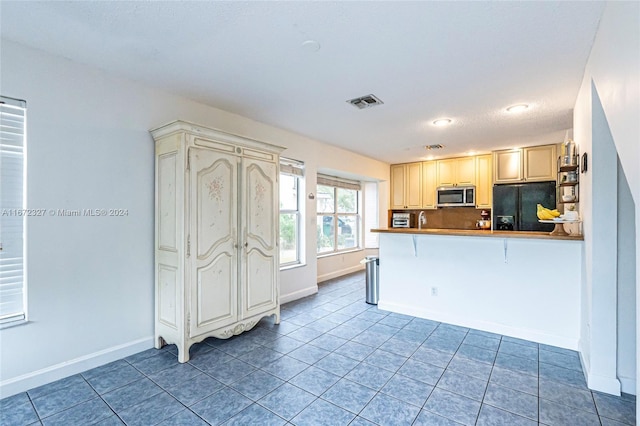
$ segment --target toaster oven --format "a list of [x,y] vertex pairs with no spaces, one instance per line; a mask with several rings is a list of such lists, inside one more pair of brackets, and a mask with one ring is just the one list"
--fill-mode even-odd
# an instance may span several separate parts
[[412,214],[410,213],[393,213],[392,215],[391,226],[394,228],[411,228]]

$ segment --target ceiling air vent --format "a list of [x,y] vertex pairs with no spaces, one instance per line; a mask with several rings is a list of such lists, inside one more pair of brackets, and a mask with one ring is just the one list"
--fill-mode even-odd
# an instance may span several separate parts
[[374,106],[383,104],[383,102],[372,94],[371,94],[357,98],[346,101],[358,109],[363,109],[368,108]]
[[428,145],[424,147],[428,150],[438,149],[442,149],[444,146],[440,144],[434,144],[432,145]]

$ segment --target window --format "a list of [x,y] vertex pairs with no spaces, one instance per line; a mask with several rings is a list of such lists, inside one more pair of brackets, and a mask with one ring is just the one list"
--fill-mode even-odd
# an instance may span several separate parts
[[317,251],[319,255],[356,249],[360,247],[360,230],[361,226],[360,207],[360,183],[326,176],[318,175],[317,198]]
[[300,181],[303,174],[303,164],[298,161],[282,158],[280,166],[280,266],[284,267],[299,264],[301,263],[300,246],[301,234],[300,189]]
[[26,102],[10,98],[0,97],[0,327],[14,324],[25,319],[26,298],[24,266],[25,252],[25,173]]

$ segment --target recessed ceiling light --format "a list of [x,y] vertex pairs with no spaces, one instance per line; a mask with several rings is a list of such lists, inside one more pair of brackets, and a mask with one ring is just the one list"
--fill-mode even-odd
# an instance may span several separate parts
[[452,120],[450,119],[445,118],[443,119],[434,120],[433,125],[438,126],[445,126],[451,124]]
[[507,112],[521,112],[527,109],[528,109],[529,105],[525,104],[516,104],[518,105],[514,105],[507,108],[506,109]]
[[308,41],[304,41],[301,45],[302,49],[309,52],[315,52],[319,50],[321,46],[320,46],[319,42],[318,42],[314,40],[306,40]]

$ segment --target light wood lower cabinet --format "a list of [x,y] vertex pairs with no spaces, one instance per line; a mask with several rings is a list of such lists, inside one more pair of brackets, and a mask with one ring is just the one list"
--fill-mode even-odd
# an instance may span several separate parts
[[250,329],[264,316],[274,315],[278,324],[280,319],[278,268],[278,172],[280,147],[177,121],[151,131],[156,143],[156,233],[155,244],[156,295],[155,344],[159,349],[165,342],[177,344],[179,362],[189,361],[189,346],[210,336],[228,338]]

